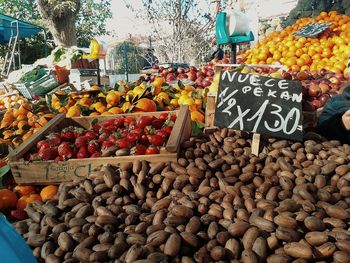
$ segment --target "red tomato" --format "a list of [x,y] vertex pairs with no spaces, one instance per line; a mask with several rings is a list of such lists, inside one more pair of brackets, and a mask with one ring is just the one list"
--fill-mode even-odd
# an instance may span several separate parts
[[158,147],[151,146],[147,148],[145,152],[146,156],[147,155],[159,154],[160,151],[159,151]]
[[134,144],[139,140],[139,136],[135,133],[131,132],[132,133],[128,133],[126,137],[126,140],[132,144]]
[[50,146],[46,140],[42,140],[38,142],[36,146],[38,150],[43,147],[46,148],[50,148]]
[[149,141],[147,135],[142,135],[140,141],[141,143],[145,145],[149,145]]
[[171,126],[167,126],[163,128],[162,131],[166,132],[169,136],[170,136],[170,135],[172,131],[172,127]]
[[114,126],[118,127],[116,128],[120,128],[124,127],[124,121],[125,121],[124,117],[119,117],[115,119],[114,122]]
[[121,139],[117,141],[117,146],[122,149],[129,149],[131,146],[130,142],[125,139]]
[[135,122],[135,119],[132,117],[126,117],[124,121],[124,123],[130,124]]
[[152,122],[154,118],[150,116],[143,116],[139,119],[138,124],[138,126],[143,129],[144,128],[147,126],[151,125]]
[[158,119],[163,120],[165,121],[168,117],[168,113],[162,113],[159,117]]
[[159,130],[157,129],[161,129],[164,123],[164,121],[160,119],[156,119],[152,121],[152,125],[155,129]]
[[162,136],[158,135],[152,135],[148,136],[149,141],[151,145],[158,146],[162,146],[164,143],[164,138]]
[[105,127],[106,127],[110,126],[114,124],[114,119],[109,119],[111,120],[107,120],[103,125]]
[[164,139],[168,137],[168,133],[166,131],[162,130],[158,130],[156,133],[156,135],[158,135],[164,138]]
[[170,118],[171,121],[175,123],[177,118],[175,115],[172,115]]
[[132,154],[137,155],[144,155],[146,151],[147,147],[141,144],[137,144],[133,149]]

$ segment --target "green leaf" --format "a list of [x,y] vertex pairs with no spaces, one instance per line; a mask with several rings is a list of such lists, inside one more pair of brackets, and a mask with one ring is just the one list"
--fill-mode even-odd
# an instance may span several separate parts
[[178,85],[181,89],[185,89],[185,87],[181,80],[178,80]]
[[198,120],[195,121],[198,128],[203,129],[205,127],[204,123]]
[[156,101],[155,101],[157,109],[157,111],[162,111],[165,109],[161,106],[163,105],[161,105]]
[[94,119],[93,119],[91,123],[92,125],[96,125],[98,123],[98,119],[96,118]]
[[164,106],[170,106],[171,105],[167,100],[163,99],[162,101],[163,101]]
[[192,136],[196,137],[201,134],[202,134],[202,129],[199,128],[196,123],[192,123]]
[[122,92],[126,92],[126,90],[125,85],[119,85],[117,89],[118,91]]
[[174,93],[170,92],[167,92],[168,96],[172,99],[176,99],[177,98]]

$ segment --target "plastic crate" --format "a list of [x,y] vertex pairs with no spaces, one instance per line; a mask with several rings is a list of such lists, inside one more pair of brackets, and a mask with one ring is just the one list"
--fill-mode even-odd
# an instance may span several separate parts
[[59,83],[58,83],[54,74],[51,70],[49,73],[40,79],[36,81],[22,84],[15,84],[16,89],[25,97],[29,99],[33,99],[34,96],[43,96],[58,86],[59,86]]

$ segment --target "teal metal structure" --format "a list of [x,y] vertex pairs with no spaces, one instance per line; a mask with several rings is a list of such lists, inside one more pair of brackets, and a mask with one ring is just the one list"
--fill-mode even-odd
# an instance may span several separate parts
[[226,12],[221,12],[217,15],[216,20],[216,38],[218,46],[223,45],[231,45],[231,63],[235,64],[236,62],[236,54],[237,44],[249,42],[254,40],[254,36],[252,32],[251,31],[245,35],[237,35],[234,33],[231,35],[228,34],[226,24],[227,26],[227,16]]
[[18,23],[18,35],[19,39],[22,39],[35,35],[44,30],[42,27],[17,19],[13,17],[2,14],[0,14],[0,44],[7,44],[9,41],[12,35],[16,34],[17,29],[17,25],[14,25],[13,22],[17,21]]

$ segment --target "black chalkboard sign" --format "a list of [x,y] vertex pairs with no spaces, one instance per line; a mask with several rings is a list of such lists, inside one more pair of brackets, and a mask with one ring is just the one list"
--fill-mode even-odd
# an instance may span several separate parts
[[238,72],[226,71],[222,71],[220,77],[219,89],[217,97],[217,101],[214,124],[220,127],[224,127],[247,131],[267,135],[273,137],[278,137],[292,140],[301,141],[303,137],[303,130],[302,123],[303,119],[302,108],[302,87],[299,81],[284,80],[253,75],[242,74]]
[[294,33],[293,35],[303,37],[314,37],[318,35],[324,31],[332,25],[332,23],[310,23],[304,27],[300,30]]

